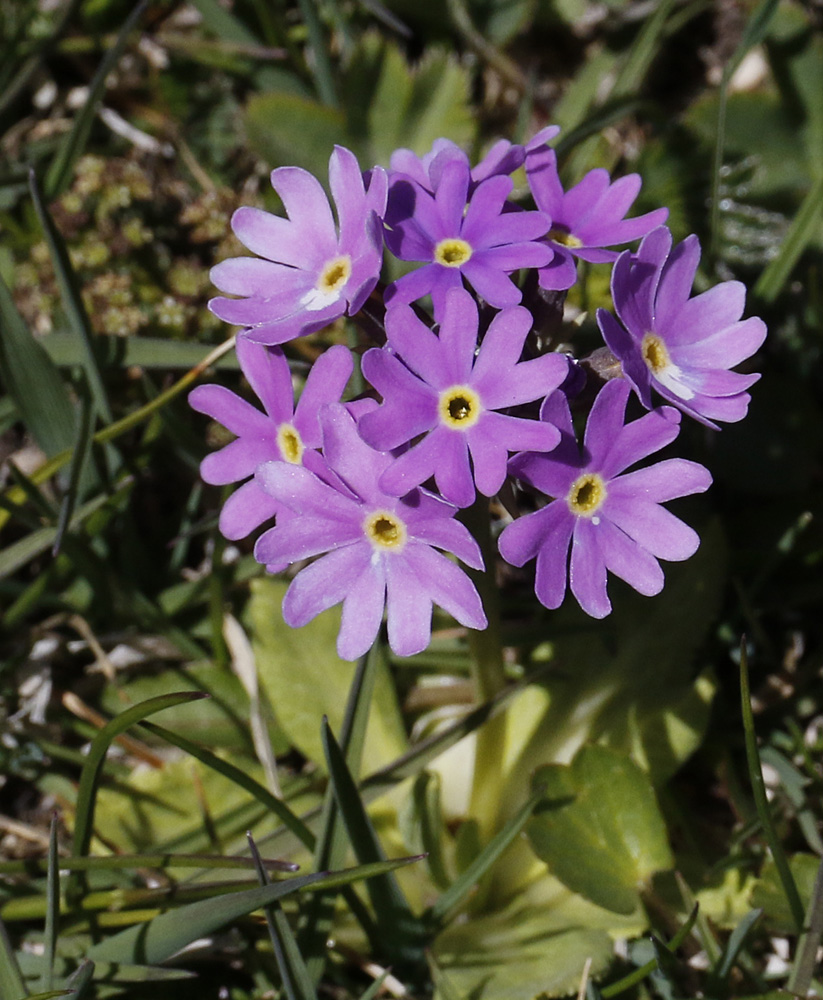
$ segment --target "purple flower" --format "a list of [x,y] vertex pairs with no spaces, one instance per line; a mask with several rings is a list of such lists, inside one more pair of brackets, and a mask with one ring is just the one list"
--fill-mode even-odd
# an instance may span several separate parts
[[689,295],[700,258],[700,245],[696,236],[689,236],[672,250],[672,237],[668,229],[662,226],[645,237],[635,258],[627,251],[617,260],[612,273],[612,298],[622,326],[606,310],[598,310],[598,322],[608,347],[621,362],[625,377],[631,382],[644,406],[651,408],[651,387],[675,406],[716,430],[715,420],[734,422],[745,417],[751,396],[745,391],[760,378],[758,374],[745,375],[728,370],[753,354],[762,344],[767,333],[765,324],[757,317],[741,320],[745,302],[745,285],[736,281],[726,281],[690,299]]
[[424,266],[401,277],[387,289],[386,300],[390,307],[411,302],[431,293],[436,312],[442,310],[447,290],[461,287],[464,277],[489,304],[499,308],[517,305],[522,295],[508,274],[522,267],[539,267],[548,263],[553,253],[548,247],[534,241],[549,229],[550,220],[539,211],[507,211],[507,198],[513,187],[510,177],[495,175],[483,180],[469,197],[470,171],[467,158],[447,155],[433,194],[416,181],[402,176],[392,182],[385,243],[399,259],[424,262]]
[[560,434],[550,423],[511,416],[497,411],[545,397],[562,383],[568,372],[567,357],[554,353],[520,363],[521,350],[533,322],[530,312],[517,306],[496,314],[475,357],[478,329],[478,310],[472,296],[463,289],[449,290],[438,337],[405,305],[387,312],[386,323],[389,350],[371,349],[362,359],[363,374],[384,398],[384,405],[362,417],[359,425],[364,441],[381,450],[393,449],[422,434],[422,440],[400,456],[382,475],[381,488],[399,496],[433,476],[442,495],[462,508],[473,502],[476,487],[483,495],[495,495],[505,480],[508,451],[548,451],[558,443]]
[[607,569],[646,597],[660,592],[665,581],[657,559],[680,561],[692,555],[700,544],[697,534],[663,507],[661,502],[706,490],[712,481],[709,472],[702,465],[676,458],[620,475],[630,466],[672,442],[679,432],[680,413],[665,406],[624,425],[625,409],[631,387],[622,378],[608,382],[596,397],[588,420],[582,456],[575,443],[568,405],[562,393],[555,393],[545,403],[543,416],[560,426],[564,439],[551,455],[519,455],[510,462],[510,472],[552,498],[548,505],[509,524],[500,535],[499,550],[508,562],[519,567],[536,556],[536,595],[547,608],[557,608],[564,599],[568,577],[573,594],[587,614],[600,619],[612,611],[607,592]]
[[327,406],[321,416],[325,457],[338,478],[336,486],[324,482],[305,468],[276,462],[264,465],[257,473],[258,481],[277,503],[288,506],[294,515],[260,536],[254,554],[261,563],[278,566],[322,554],[320,559],[300,571],[290,585],[283,602],[283,617],[291,627],[301,627],[321,612],[343,601],[342,618],[337,647],[341,658],[354,659],[365,653],[375,640],[386,608],[389,642],[396,655],[408,656],[424,650],[430,640],[432,603],[440,605],[462,625],[480,630],[488,625],[476,590],[464,571],[434,548],[445,549],[475,569],[483,568],[479,547],[464,525],[454,519],[455,508],[423,490],[414,490],[401,499],[384,493],[377,484],[394,457],[371,449],[359,436],[352,416],[340,405]]
[[253,476],[260,464],[273,461],[305,466],[320,475],[326,474],[327,466],[318,449],[322,443],[318,409],[325,404],[339,401],[353,368],[352,358],[347,348],[341,345],[332,347],[318,358],[310,372],[296,407],[288,362],[280,348],[263,346],[241,338],[236,347],[242,372],[265,407],[265,414],[224,387],[216,384],[199,386],[189,394],[191,407],[219,421],[238,438],[205,458],[201,464],[201,476],[208,484],[221,485],[247,480],[225,503],[220,515],[220,532],[229,539],[240,539],[282,510],[274,498],[263,490]]
[[318,181],[304,169],[282,166],[271,173],[271,182],[285,206],[288,220],[253,207],[241,207],[232,216],[232,228],[243,244],[259,256],[227,259],[211,270],[211,280],[219,288],[242,299],[213,298],[208,307],[223,320],[250,328],[245,335],[259,343],[274,345],[322,328],[346,312],[356,313],[375,286],[382,264],[382,221],[387,197],[387,175],[379,166],[373,169],[367,191],[355,156],[348,150],[336,146],[330,160],[329,180],[339,222],[339,236],[327,197]]
[[[469,165],[468,155],[450,139],[440,138],[435,140],[429,153],[419,157],[409,149],[401,148],[393,152],[390,161],[390,183],[402,175],[407,179],[413,180],[428,192],[434,193],[439,183],[444,165],[451,160],[458,159]],[[560,131],[559,126],[547,126],[536,134],[527,145],[514,144],[504,139],[498,140],[489,150],[480,162],[471,169],[469,193],[481,182],[489,177],[497,175],[510,175],[525,162],[527,150],[540,147],[555,137]]]
[[668,217],[668,209],[662,208],[635,218],[625,219],[625,215],[636,198],[641,186],[641,177],[636,174],[625,176],[612,183],[606,170],[598,168],[587,173],[579,183],[564,192],[559,176],[555,151],[545,146],[530,146],[526,159],[526,170],[531,190],[537,207],[551,218],[551,228],[547,237],[556,254],[549,264],[540,270],[539,281],[543,288],[560,290],[570,288],[576,281],[576,257],[595,263],[614,261],[619,254],[603,248],[639,239]]

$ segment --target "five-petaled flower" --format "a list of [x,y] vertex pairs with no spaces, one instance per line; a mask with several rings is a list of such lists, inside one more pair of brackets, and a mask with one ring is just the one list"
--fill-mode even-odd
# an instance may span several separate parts
[[479,547],[465,526],[455,519],[456,508],[424,490],[413,490],[401,499],[384,492],[377,483],[394,460],[391,454],[371,449],[359,436],[353,418],[342,405],[326,406],[321,415],[324,454],[337,479],[331,486],[305,468],[280,462],[267,463],[256,473],[259,484],[276,502],[290,508],[293,516],[264,533],[255,546],[255,557],[263,564],[280,566],[315,556],[322,556],[295,576],[283,601],[284,620],[293,627],[300,627],[324,610],[342,602],[342,617],[337,646],[341,658],[354,659],[367,652],[377,635],[386,608],[389,645],[397,655],[408,656],[424,650],[430,641],[432,604],[436,602],[464,626],[485,629],[487,622],[478,593],[466,574],[436,548],[451,552],[473,569],[483,568]]
[[628,251],[617,260],[612,273],[612,297],[621,326],[607,310],[598,310],[597,318],[604,338],[645,407],[652,407],[651,388],[689,415],[715,429],[715,421],[735,422],[745,417],[750,399],[747,389],[760,378],[758,374],[743,374],[728,370],[753,354],[762,345],[767,333],[765,323],[757,317],[741,320],[745,302],[745,286],[737,281],[725,281],[690,299],[691,289],[700,258],[700,245],[696,236],[690,236],[672,249],[672,238],[668,228],[660,227],[644,238],[635,259]]
[[469,194],[471,176],[468,161],[447,154],[432,193],[416,181],[399,174],[391,183],[387,216],[386,244],[395,256],[403,260],[423,262],[423,266],[404,275],[386,290],[386,301],[390,309],[399,304],[408,304],[430,293],[437,314],[442,311],[448,289],[462,287],[464,278],[486,302],[498,309],[520,303],[521,293],[510,277],[510,273],[524,267],[541,267],[551,259],[552,253],[546,245],[536,242],[549,229],[549,218],[540,212],[520,210],[506,202],[514,184],[508,176],[495,174],[485,179]]
[[205,458],[201,464],[201,476],[208,484],[221,485],[248,480],[224,503],[219,522],[221,533],[229,539],[240,539],[274,516],[280,508],[275,499],[262,490],[253,475],[264,462],[276,461],[305,466],[320,475],[326,474],[326,463],[319,450],[321,443],[319,408],[325,404],[339,401],[353,368],[352,356],[343,345],[334,346],[319,357],[310,371],[296,408],[289,364],[280,347],[267,347],[240,338],[236,345],[241,370],[265,408],[265,414],[223,386],[215,384],[198,386],[188,395],[191,407],[215,419],[237,436],[235,440]]
[[664,577],[657,559],[680,561],[692,556],[700,542],[695,532],[660,505],[665,501],[707,490],[712,477],[702,465],[677,457],[627,473],[626,469],[672,442],[679,432],[680,412],[665,406],[624,425],[625,408],[631,389],[623,379],[609,381],[598,393],[589,416],[581,455],[576,445],[568,405],[561,391],[548,398],[542,415],[560,427],[564,440],[551,454],[521,454],[510,461],[511,473],[553,499],[545,507],[517,519],[505,527],[499,538],[500,552],[508,562],[519,567],[536,556],[536,595],[547,608],[556,608],[562,603],[568,584],[583,610],[597,619],[612,611],[607,591],[607,571],[614,573],[643,595],[651,596],[663,589]]
[[566,356],[551,353],[526,361],[519,361],[533,319],[522,306],[503,310],[494,317],[476,354],[479,310],[470,294],[462,289],[452,289],[447,296],[438,337],[407,306],[391,309],[386,320],[389,350],[368,350],[362,361],[363,374],[384,398],[383,406],[364,415],[359,423],[362,437],[381,451],[395,448],[423,434],[423,438],[399,457],[382,475],[381,487],[399,496],[433,476],[443,497],[463,508],[473,502],[476,488],[487,497],[495,494],[505,481],[508,452],[549,450],[559,442],[560,434],[551,424],[498,411],[544,398],[565,380],[570,365]]
[[576,257],[596,264],[617,259],[618,252],[606,248],[630,242],[643,236],[666,220],[669,210],[662,208],[631,219],[623,218],[640,191],[641,179],[637,174],[627,175],[612,183],[607,170],[600,168],[592,169],[575,185],[565,192],[559,177],[555,150],[543,145],[529,147],[526,158],[527,177],[537,207],[552,220],[547,240],[554,252],[552,259],[539,270],[539,284],[546,289],[562,290],[570,288],[576,281]]
[[382,225],[387,193],[387,175],[381,167],[373,168],[367,190],[355,156],[345,148],[336,146],[330,160],[329,180],[339,222],[339,235],[326,194],[314,176],[299,167],[283,167],[273,170],[270,181],[283,202],[288,219],[251,207],[241,207],[232,216],[232,228],[244,246],[260,256],[225,259],[211,270],[212,282],[221,290],[243,298],[214,297],[208,307],[223,320],[246,327],[245,335],[259,343],[275,345],[322,328],[346,312],[356,313],[377,283],[382,263]]

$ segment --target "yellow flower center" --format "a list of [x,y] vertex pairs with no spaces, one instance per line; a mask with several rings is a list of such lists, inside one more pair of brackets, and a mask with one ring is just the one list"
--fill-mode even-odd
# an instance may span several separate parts
[[338,291],[348,280],[351,274],[351,259],[347,254],[328,262],[323,269],[318,279],[316,286],[317,290],[326,296]]
[[364,533],[376,550],[401,550],[405,544],[407,537],[407,530],[405,524],[396,514],[382,510],[371,512],[363,522]]
[[592,517],[602,505],[606,498],[607,493],[605,484],[601,477],[594,473],[583,473],[572,485],[567,496],[567,502],[571,512],[577,516]]
[[644,361],[652,373],[656,375],[670,367],[671,362],[664,341],[658,336],[649,332],[644,335],[641,345],[641,353]]
[[434,261],[446,267],[458,268],[464,264],[471,258],[473,251],[469,243],[459,238],[446,238],[437,244],[434,251]]
[[581,240],[562,228],[552,228],[547,235],[548,239],[560,244],[569,248],[578,248],[584,245]]
[[439,399],[439,411],[441,422],[454,429],[461,430],[466,430],[475,424],[482,412],[482,406],[479,397],[475,391],[468,386],[456,385],[441,391]]
[[298,431],[293,425],[284,423],[278,428],[277,437],[277,443],[281,454],[286,462],[293,464],[302,464],[302,457],[304,450],[304,445]]

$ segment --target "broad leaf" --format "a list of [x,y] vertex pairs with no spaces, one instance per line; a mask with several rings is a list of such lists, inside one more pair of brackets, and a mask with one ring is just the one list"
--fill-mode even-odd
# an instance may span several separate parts
[[601,906],[619,913],[631,914],[639,905],[639,893],[655,872],[669,869],[673,863],[664,825],[648,776],[631,760],[604,747],[592,746],[582,748],[569,766],[545,765],[535,775],[535,787],[543,786],[545,798],[527,827],[527,833],[536,853],[565,885]]

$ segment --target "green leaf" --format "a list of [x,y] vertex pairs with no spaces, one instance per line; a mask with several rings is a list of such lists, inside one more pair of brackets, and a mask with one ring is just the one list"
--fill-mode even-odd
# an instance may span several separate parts
[[[273,948],[283,984],[288,1000],[318,1000],[306,965],[301,955],[287,918],[278,900],[265,908],[266,916]],[[261,885],[270,885],[270,879],[250,833],[248,839],[250,849]]]
[[56,227],[41,194],[34,170],[30,170],[29,178],[31,194],[46,240],[60,291],[63,307],[71,329],[84,345],[82,362],[88,386],[98,414],[104,423],[111,423],[112,416],[95,352],[94,336],[82,297],[80,285],[69,257],[68,251],[62,236]]
[[537,855],[565,885],[599,905],[618,913],[630,914],[640,906],[640,892],[654,873],[671,868],[673,861],[666,834],[666,829],[648,776],[629,759],[601,746],[589,746],[580,750],[570,765],[547,765],[537,770],[534,780],[535,789],[544,788],[544,799],[527,827],[528,837]]
[[43,968],[41,978],[41,987],[44,992],[51,990],[53,981],[53,967],[56,953],[57,935],[57,927],[60,904],[60,875],[58,864],[57,817],[53,814],[50,826],[47,881],[47,908],[44,935]]
[[[770,858],[766,862],[759,878],[752,889],[751,906],[763,909],[765,919],[770,929],[776,933],[789,934],[796,932],[793,912],[790,906],[775,861]],[[803,907],[808,907],[812,897],[815,880],[821,860],[812,854],[799,853],[792,856],[789,861],[789,866],[793,880],[797,887]]]
[[44,187],[46,197],[50,201],[58,197],[68,187],[76,161],[82,154],[87,144],[91,131],[93,121],[103,96],[107,77],[116,66],[124,50],[130,35],[145,11],[149,0],[142,0],[133,9],[125,21],[113,46],[107,49],[91,83],[86,103],[78,113],[71,130],[65,137],[47,172]]
[[[339,608],[324,612],[303,628],[292,629],[283,622],[280,606],[288,584],[277,579],[261,579],[251,582],[252,595],[248,608],[250,633],[262,687],[274,708],[278,723],[293,744],[310,760],[322,764],[325,758],[316,720],[326,715],[334,729],[340,731],[348,692],[355,674],[355,664],[340,659],[335,649],[340,620]],[[408,748],[394,688],[383,661],[377,664],[377,676],[363,755],[374,769],[401,755]]]
[[[433,947],[434,959],[456,996],[476,1000],[529,1000],[566,995],[577,991],[586,961],[591,960],[590,977],[597,977],[605,971],[613,958],[613,943],[604,931],[577,929],[558,932],[552,928],[551,913],[546,910],[505,911],[452,925],[438,937]],[[437,995],[446,1000],[448,993],[442,988]]]
[[27,993],[17,961],[4,924],[0,920],[0,996],[5,1000],[25,1000]]
[[219,928],[292,893],[305,890],[317,891],[335,888],[380,875],[413,862],[415,858],[404,858],[377,864],[360,866],[336,872],[323,872],[301,876],[263,887],[199,901],[160,915],[145,923],[132,927],[101,942],[89,950],[88,957],[95,961],[126,962],[132,964],[157,964],[165,961],[195,940],[212,933]]
[[335,144],[351,145],[343,112],[297,94],[281,92],[257,94],[251,97],[245,109],[245,127],[251,149],[271,166],[293,164],[304,168],[322,179],[327,178],[329,158]]
[[75,421],[74,411],[58,371],[42,347],[25,326],[7,286],[0,277],[0,377],[6,389],[14,401],[18,414],[47,455],[51,456],[73,446]]
[[[95,342],[97,355],[105,366],[126,368],[133,365],[150,369],[190,369],[199,364],[203,357],[203,344],[150,337],[124,337],[112,335],[96,335]],[[49,334],[37,340],[58,367],[67,367],[81,364],[85,351],[85,344],[82,337],[72,332],[66,331]],[[211,368],[222,371],[239,371],[239,363],[234,352],[212,363]]]
[[153,714],[186,701],[193,701],[205,696],[197,692],[182,692],[155,697],[130,708],[114,718],[98,733],[92,741],[80,779],[77,796],[73,849],[75,855],[82,856],[87,854],[91,840],[96,796],[99,780],[108,750],[114,739],[129,728]]
[[425,918],[435,926],[443,924],[455,908],[467,897],[506,849],[520,833],[530,819],[542,797],[542,793],[538,793],[531,798],[503,827],[483,849],[453,883],[438,899],[431,907]]
[[[422,947],[427,935],[422,923],[414,915],[394,876],[388,873],[369,881],[367,888],[376,915],[377,931],[390,959],[400,963],[418,963],[422,961]],[[325,718],[321,726],[330,779],[337,804],[355,854],[362,865],[384,860],[384,854],[340,748],[329,727]]]
[[819,236],[823,214],[823,174],[821,174],[808,192],[785,237],[776,256],[762,273],[754,289],[754,294],[767,302],[773,302],[783,289],[800,257],[810,242]]

